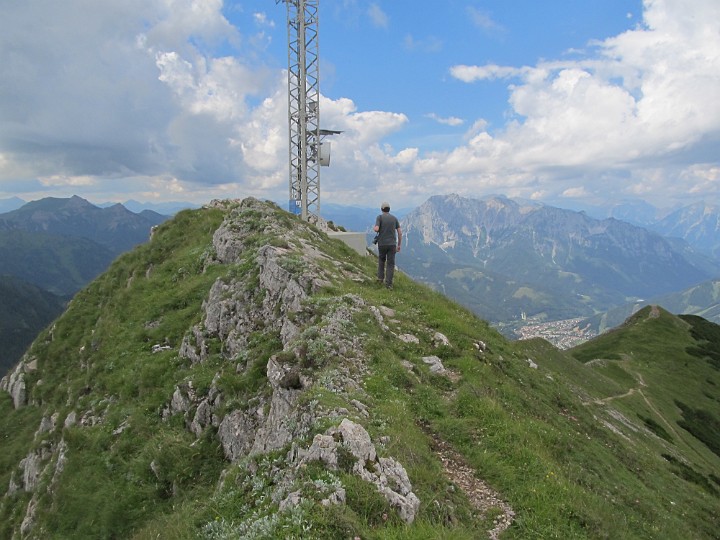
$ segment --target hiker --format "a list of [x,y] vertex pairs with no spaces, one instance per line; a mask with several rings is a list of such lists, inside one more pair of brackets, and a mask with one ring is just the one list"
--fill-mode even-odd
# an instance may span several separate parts
[[378,254],[379,252],[377,280],[381,285],[383,281],[388,289],[392,289],[395,264],[395,254],[401,251],[402,233],[398,219],[394,215],[390,214],[390,204],[384,201],[381,205],[382,214],[377,216],[374,230],[377,234]]

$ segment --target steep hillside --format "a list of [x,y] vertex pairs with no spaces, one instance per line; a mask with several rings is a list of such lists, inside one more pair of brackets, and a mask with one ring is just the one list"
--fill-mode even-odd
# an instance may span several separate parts
[[[638,415],[616,413],[615,402],[635,381],[582,363],[542,341],[511,343],[465,309],[400,274],[393,292],[375,284],[373,257],[364,257],[273,205],[249,199],[181,213],[158,229],[151,241],[120,257],[104,274],[75,296],[65,313],[37,339],[18,367],[1,382],[0,402],[0,537],[67,538],[326,538],[451,539],[516,538],[714,538],[719,528],[720,457],[666,429],[673,441],[658,436]],[[667,347],[678,359],[692,361],[693,379],[706,381],[698,396],[690,388],[675,396],[691,412],[716,411],[720,372],[696,355],[708,350],[706,328],[694,338],[683,322],[690,352]],[[663,407],[667,422],[677,420]]]
[[50,233],[0,229],[0,274],[14,276],[60,296],[70,296],[91,281],[109,266],[116,256],[114,252],[88,239],[59,236]]
[[675,316],[657,306],[647,306],[628,319],[622,326],[571,350],[573,356],[613,381],[617,388],[607,392],[607,397],[592,400],[601,410],[611,405],[623,425],[620,430],[637,429],[638,420],[660,439],[663,458],[668,462],[668,466],[679,478],[695,483],[709,494],[717,495],[720,488],[720,471],[717,467],[717,459],[720,455],[720,391],[716,374],[708,377],[708,366],[716,372],[720,371],[720,326],[699,317],[690,315]]
[[22,355],[38,334],[44,328],[57,316],[64,310],[64,299],[13,277],[0,275],[0,376],[5,375],[6,371],[17,363]]
[[447,293],[491,321],[500,322],[518,319],[524,314],[554,320],[593,314],[638,298],[647,298],[679,290],[717,276],[720,267],[694,253],[680,241],[671,242],[654,233],[613,219],[598,221],[584,214],[536,204],[523,204],[500,197],[476,200],[452,195],[433,197],[401,221],[407,240],[402,266],[411,275]]

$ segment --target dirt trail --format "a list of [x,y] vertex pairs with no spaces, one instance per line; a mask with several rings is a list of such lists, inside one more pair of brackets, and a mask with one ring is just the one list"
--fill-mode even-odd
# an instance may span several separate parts
[[[671,422],[668,421],[643,392],[642,388],[647,386],[642,376],[642,374],[634,372],[629,373],[635,378],[638,383],[638,387],[632,388],[623,394],[593,400],[591,403],[599,405],[607,404],[614,400],[628,397],[638,393],[648,407],[663,423],[676,438],[680,439],[681,437],[674,428]],[[654,314],[651,310],[651,316]],[[590,403],[585,403],[586,405]]]
[[441,460],[446,476],[461,489],[468,497],[473,506],[484,515],[491,509],[498,509],[502,512],[494,521],[494,527],[488,531],[488,539],[497,540],[502,533],[512,524],[515,514],[513,510],[507,502],[503,501],[499,494],[483,481],[475,476],[475,471],[465,463],[463,458],[446,442],[433,433],[427,433],[432,437],[434,450]]

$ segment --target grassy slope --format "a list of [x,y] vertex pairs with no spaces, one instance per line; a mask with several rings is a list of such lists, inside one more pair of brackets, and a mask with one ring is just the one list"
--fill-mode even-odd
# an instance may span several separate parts
[[[662,452],[684,458],[703,479],[720,467],[719,459],[689,436],[668,443],[648,430],[635,432],[614,420],[620,435],[603,426],[611,405],[594,402],[636,389],[638,367],[628,365],[623,357],[610,363],[585,365],[539,340],[511,344],[464,308],[400,275],[393,293],[373,286],[374,260],[359,257],[337,241],[321,246],[341,264],[363,269],[369,281],[362,283],[340,278],[312,302],[314,310],[348,292],[360,295],[371,305],[384,305],[396,310],[392,330],[421,336],[421,344],[408,344],[384,334],[368,311],[352,321],[370,359],[370,374],[363,384],[372,399],[367,427],[374,440],[390,437],[381,453],[395,457],[405,466],[423,505],[413,526],[406,526],[374,491],[343,472],[333,476],[312,466],[302,473],[315,482],[342,480],[348,490],[347,505],[327,508],[316,506],[283,525],[286,536],[329,538],[480,538],[493,517],[479,518],[465,495],[446,480],[431,445],[431,432],[451,443],[484,480],[500,491],[516,512],[515,523],[504,538],[714,538],[720,525],[715,514],[720,498],[698,484],[681,478]],[[270,355],[280,351],[275,335],[259,335],[251,342],[250,359],[255,368],[240,376],[217,355],[201,366],[178,362],[176,350],[152,354],[152,345],[165,342],[176,349],[186,331],[198,321],[200,305],[214,279],[226,273],[254,271],[250,255],[239,267],[212,266],[202,273],[203,254],[211,248],[210,237],[222,218],[220,210],[184,212],[162,227],[151,242],[120,258],[106,273],[78,295],[53,330],[37,340],[32,351],[41,358],[42,383],[32,393],[39,406],[13,411],[7,395],[0,395],[0,490],[9,484],[11,473],[30,448],[58,438],[58,432],[32,439],[42,414],[60,413],[60,426],[71,407],[106,415],[98,426],[65,428],[62,435],[69,446],[68,461],[53,500],[42,496],[40,526],[47,537],[190,538],[222,538],[223,524],[244,522],[263,508],[255,503],[272,479],[273,462],[280,454],[257,460],[252,481],[241,464],[229,468],[211,429],[197,442],[177,418],[165,424],[158,415],[179,381],[192,381],[197,388],[207,387],[219,371],[221,388],[240,402],[264,388],[264,368]],[[720,376],[706,363],[676,365],[671,375],[648,359],[642,361],[643,393],[669,417],[674,397],[664,397],[663,384],[681,386],[676,397],[695,407],[710,407],[708,392],[716,397]],[[0,499],[0,537],[6,537],[22,520],[27,494]],[[649,340],[642,331],[630,341],[635,360],[646,349],[662,354],[677,336],[672,325]],[[611,404],[642,428],[638,414],[652,416],[638,392]],[[438,353],[447,367],[460,376],[457,382],[430,373],[420,357]],[[435,349],[429,340],[434,330],[449,337],[453,347]],[[683,371],[691,370],[697,387],[685,388]],[[220,472],[227,468],[226,488],[215,490]],[[490,349],[481,355],[474,344],[481,339]],[[415,365],[411,374],[400,363],[405,359]],[[149,470],[152,461],[159,465],[159,478]],[[317,399],[333,400],[333,396],[318,394]],[[681,343],[672,353],[684,354]]]

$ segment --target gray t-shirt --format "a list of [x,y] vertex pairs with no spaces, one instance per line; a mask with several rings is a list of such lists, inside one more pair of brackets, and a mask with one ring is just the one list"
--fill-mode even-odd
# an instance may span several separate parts
[[394,216],[392,214],[383,212],[383,213],[377,216],[375,225],[379,227],[379,234],[378,245],[380,246],[397,245],[396,235],[396,231],[400,226],[398,219]]

